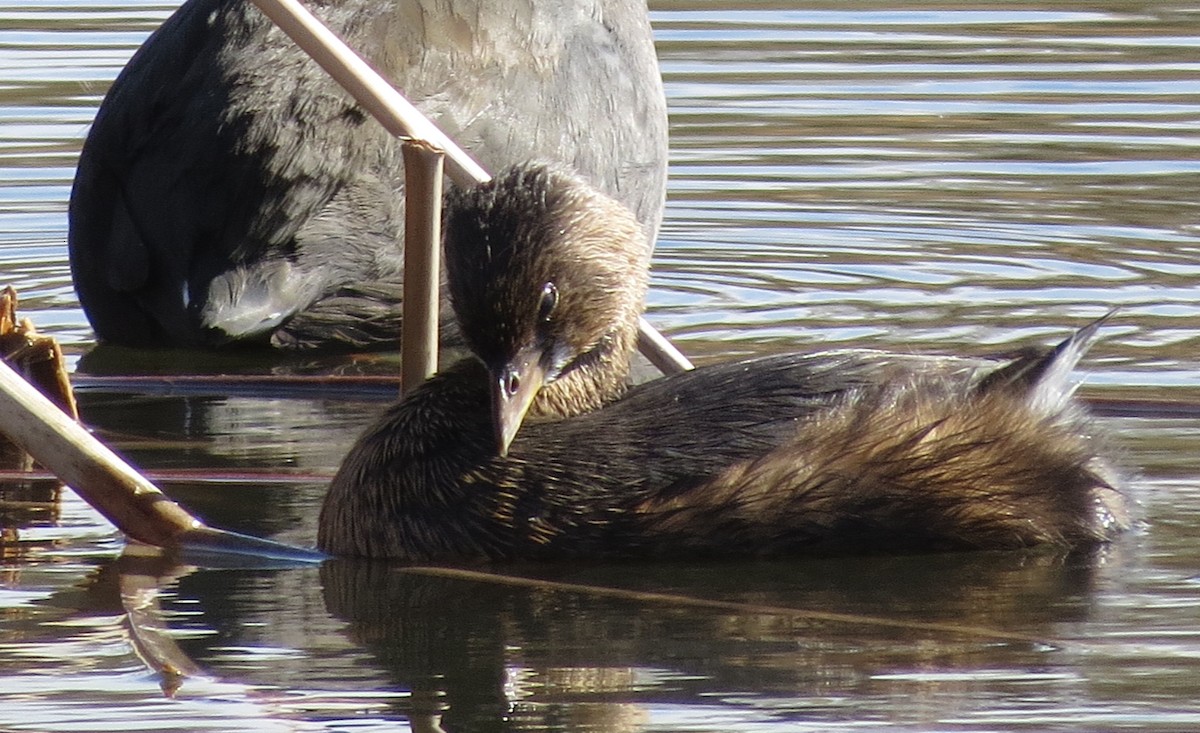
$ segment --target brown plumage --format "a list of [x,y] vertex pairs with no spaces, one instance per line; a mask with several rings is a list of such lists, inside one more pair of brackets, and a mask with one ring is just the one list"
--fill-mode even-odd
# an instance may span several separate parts
[[442,372],[386,412],[351,449],[329,490],[321,516],[319,544],[326,552],[419,561],[516,558],[720,556],[1018,548],[1046,543],[1072,547],[1104,542],[1129,525],[1124,499],[1085,412],[1071,397],[1066,378],[1097,333],[1099,320],[1053,349],[1032,349],[1003,362],[850,350],[776,356],[710,366],[625,389],[647,274],[638,224],[625,209],[565,173],[528,165],[510,170],[487,185],[451,196],[446,219],[446,257],[455,312],[475,356]]

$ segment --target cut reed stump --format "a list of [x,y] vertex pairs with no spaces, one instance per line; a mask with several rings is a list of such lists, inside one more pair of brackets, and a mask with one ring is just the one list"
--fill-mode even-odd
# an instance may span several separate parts
[[0,357],[19,374],[70,416],[78,420],[78,410],[70,382],[61,348],[53,337],[38,333],[29,318],[19,320],[17,316],[18,297],[15,288],[6,285],[0,293]]
[[[18,294],[12,286],[5,286],[0,293],[0,359],[65,413],[74,419],[78,419],[78,410],[67,372],[61,348],[54,338],[38,333],[30,319],[17,319]],[[15,443],[0,436],[0,469],[30,472],[35,467],[28,453]]]

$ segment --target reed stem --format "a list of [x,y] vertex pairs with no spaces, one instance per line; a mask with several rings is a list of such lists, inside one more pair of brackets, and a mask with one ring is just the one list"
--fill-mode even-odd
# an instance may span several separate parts
[[406,185],[404,261],[405,265],[401,352],[401,394],[407,393],[433,375],[438,365],[439,287],[441,229],[440,225],[444,161],[443,151],[422,140],[406,140],[403,145]]

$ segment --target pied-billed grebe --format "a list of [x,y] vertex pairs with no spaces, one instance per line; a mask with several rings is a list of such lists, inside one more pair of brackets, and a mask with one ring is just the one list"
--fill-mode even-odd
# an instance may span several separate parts
[[[403,203],[400,146],[249,1],[188,0],[139,50],[109,90],[82,151],[70,204],[69,250],[76,291],[99,340],[130,345],[214,345],[237,341],[268,341],[281,347],[394,347],[398,337]],[[313,4],[321,17],[460,144],[491,169],[535,156],[564,163],[630,207],[652,235],[661,219],[667,158],[665,102],[644,0],[511,0],[326,0]]]
[[[1096,334],[1097,321],[1053,349],[1034,349],[1004,362],[848,350],[776,356],[708,366],[625,389],[630,343],[645,289],[646,263],[636,220],[625,208],[570,175],[533,165],[512,169],[488,184],[448,198],[445,225],[446,260],[454,309],[474,356],[433,377],[388,411],[353,446],[332,483],[321,515],[319,545],[333,554],[392,557],[415,561],[514,558],[714,556],[1021,547],[1044,543],[1073,547],[1106,541],[1129,524],[1114,470],[1099,453],[1091,424],[1066,385],[1069,373]],[[527,407],[531,418],[517,433]]]

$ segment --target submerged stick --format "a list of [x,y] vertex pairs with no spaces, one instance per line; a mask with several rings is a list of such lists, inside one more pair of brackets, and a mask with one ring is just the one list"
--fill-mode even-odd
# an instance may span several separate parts
[[404,287],[401,350],[401,394],[407,393],[436,372],[438,362],[439,289],[442,196],[444,159],[443,151],[422,140],[406,140],[403,145],[406,184],[404,266]]
[[172,544],[182,534],[204,525],[165,495],[23,379],[6,364],[0,362],[0,429],[14,442],[67,484],[75,488],[84,499],[127,535],[139,541],[162,546]]
[[[489,181],[490,174],[447,136],[297,0],[252,0],[267,16],[394,136],[426,140],[447,153],[446,165],[451,180],[462,187]],[[650,337],[639,338],[639,347],[649,360],[665,372],[673,373],[692,369],[692,363],[643,317],[641,321],[641,331]]]
[[295,561],[310,561],[324,557],[313,551],[209,527],[172,500],[4,363],[0,360],[0,431],[71,488],[122,532],[132,539],[157,546],[199,548],[209,552],[242,554]]
[[1047,640],[1035,636],[993,628],[963,624],[915,621],[859,614],[812,610],[792,607],[701,598],[673,593],[641,591],[605,586],[557,581],[462,568],[431,566],[409,566],[396,569],[401,573],[474,582],[497,584],[540,591],[554,591],[681,607],[687,607],[742,614],[769,615],[798,618],[810,621],[939,633],[998,640],[1045,644]]

